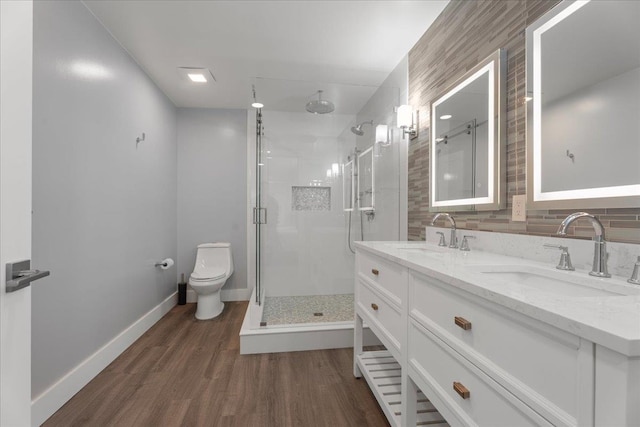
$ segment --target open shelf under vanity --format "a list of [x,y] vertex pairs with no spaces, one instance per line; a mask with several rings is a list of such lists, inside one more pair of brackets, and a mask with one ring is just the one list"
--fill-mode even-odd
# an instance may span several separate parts
[[[401,367],[388,350],[364,352],[356,356],[358,365],[369,386],[386,416],[392,426],[401,426]],[[427,426],[444,427],[449,425],[422,392],[419,390],[417,404],[417,426]]]

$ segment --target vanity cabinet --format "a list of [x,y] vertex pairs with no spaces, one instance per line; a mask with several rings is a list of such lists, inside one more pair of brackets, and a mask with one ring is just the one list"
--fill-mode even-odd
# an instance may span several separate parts
[[[354,354],[354,376],[365,378],[391,425],[395,427],[406,425],[406,417],[401,416],[406,409],[402,403],[402,396],[406,395],[406,360],[402,357],[406,354],[407,332],[407,309],[408,273],[406,268],[398,264],[369,253],[358,251],[356,257],[355,303]],[[415,426],[419,422],[425,425],[438,427],[447,425],[443,418],[423,393],[416,391],[412,410],[416,415]],[[363,351],[363,326],[365,322],[387,349],[379,351]]]
[[[468,284],[456,285],[454,279],[418,266],[412,267],[414,261],[379,256],[363,249],[366,245],[358,244],[356,261],[354,375],[365,377],[393,426],[425,425],[425,413],[435,425],[470,426],[640,426],[640,400],[640,358],[625,356],[584,337],[579,324],[572,329],[562,329],[522,313],[517,305],[506,306],[489,291],[471,292]],[[362,323],[367,323],[388,350],[379,352],[364,352],[362,346]]]
[[[465,426],[472,419],[480,425],[504,426],[533,425],[582,426],[592,424],[593,397],[582,390],[593,389],[593,343],[542,323],[424,275],[411,272],[409,279],[409,331],[408,344],[409,374],[423,390],[428,389],[441,403],[441,412],[456,418]],[[454,390],[453,381],[462,383],[470,392],[469,398],[463,398]]]

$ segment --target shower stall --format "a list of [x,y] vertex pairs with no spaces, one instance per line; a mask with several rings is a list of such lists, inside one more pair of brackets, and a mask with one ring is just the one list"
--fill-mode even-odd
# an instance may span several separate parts
[[[352,241],[361,240],[406,240],[406,206],[402,202],[406,188],[406,149],[408,142],[395,126],[394,106],[402,104],[405,88],[397,77],[381,86],[348,85],[257,78],[254,82],[256,100],[265,106],[248,113],[252,131],[248,162],[250,174],[248,232],[249,272],[254,288],[240,338],[266,334],[271,341],[278,335],[292,335],[303,332],[336,330],[346,332],[353,328],[354,257]],[[291,347],[283,346],[280,351],[290,351]],[[253,346],[248,352],[261,352]]]

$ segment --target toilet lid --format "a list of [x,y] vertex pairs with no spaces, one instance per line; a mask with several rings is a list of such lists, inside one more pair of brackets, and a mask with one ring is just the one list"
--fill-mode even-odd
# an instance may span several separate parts
[[208,268],[195,271],[191,274],[191,279],[196,280],[209,280],[216,279],[224,277],[226,273],[224,269],[220,268]]

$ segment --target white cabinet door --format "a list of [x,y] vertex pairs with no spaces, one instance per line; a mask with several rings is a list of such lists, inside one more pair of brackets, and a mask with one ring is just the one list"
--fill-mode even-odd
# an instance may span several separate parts
[[5,263],[31,259],[31,172],[32,94],[33,2],[29,1],[0,1],[0,389],[0,426],[26,427],[31,424],[31,289],[27,287],[12,293],[6,293]]

